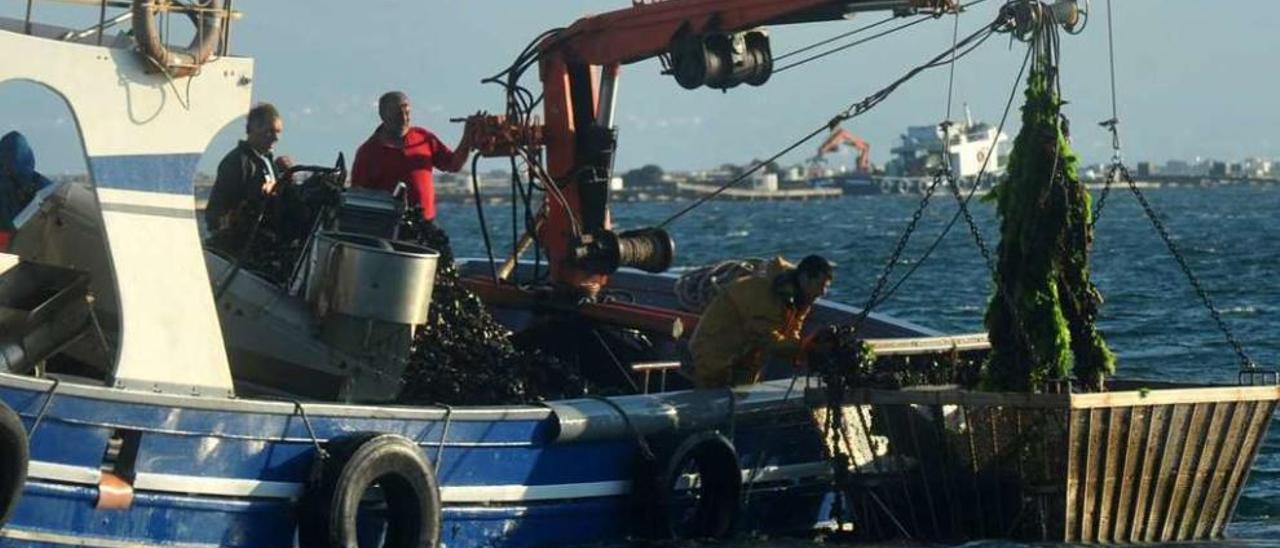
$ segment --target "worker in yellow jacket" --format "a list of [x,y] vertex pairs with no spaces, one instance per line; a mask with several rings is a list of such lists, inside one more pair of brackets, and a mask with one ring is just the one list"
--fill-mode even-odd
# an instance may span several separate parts
[[765,276],[753,276],[735,281],[707,306],[693,334],[690,346],[698,388],[710,388],[745,385],[758,382],[766,360],[770,355],[794,360],[801,351],[801,330],[813,303],[826,293],[833,279],[833,268],[830,262],[818,255],[810,255],[794,267],[779,257],[768,264]]

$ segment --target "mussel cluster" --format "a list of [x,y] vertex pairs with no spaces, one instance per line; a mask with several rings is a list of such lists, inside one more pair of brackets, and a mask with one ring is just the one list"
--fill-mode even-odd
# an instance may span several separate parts
[[978,384],[988,351],[982,350],[933,352],[909,355],[892,355],[878,356],[863,342],[854,329],[844,326],[830,326],[816,333],[810,343],[809,367],[830,384],[840,383],[850,387],[894,390],[906,387],[929,385],[956,385],[966,388],[975,388]]
[[498,405],[575,397],[585,394],[586,385],[576,368],[536,349],[520,349],[513,344],[511,331],[494,319],[478,296],[462,285],[446,233],[429,222],[410,221],[401,227],[401,237],[439,251],[441,256],[437,270],[432,302],[427,327],[418,333],[403,380],[404,384],[399,400],[403,403],[466,405]]

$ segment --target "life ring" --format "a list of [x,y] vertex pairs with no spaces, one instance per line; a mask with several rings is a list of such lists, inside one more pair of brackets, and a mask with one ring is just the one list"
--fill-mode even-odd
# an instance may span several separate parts
[[134,0],[132,7],[132,21],[135,40],[141,52],[174,77],[185,77],[195,74],[200,66],[209,60],[213,54],[222,36],[222,22],[225,14],[220,12],[223,8],[224,0],[192,0],[195,10],[185,12],[197,29],[189,47],[171,49],[165,45],[161,37],[161,25],[157,19],[157,14],[166,9],[170,2],[163,0]]
[[29,457],[28,448],[28,440],[25,429],[19,416],[4,402],[0,402],[0,529],[4,526],[20,498],[26,481]]
[[641,465],[634,487],[635,507],[640,513],[638,534],[643,537],[659,540],[684,539],[726,539],[734,533],[741,508],[742,474],[737,452],[732,443],[717,431],[702,431],[681,439],[668,450],[659,449],[654,462]]
[[977,152],[977,160],[980,164],[985,162],[987,158],[987,151],[980,149]]
[[326,446],[327,458],[318,459],[302,501],[298,535],[301,546],[353,547],[358,545],[357,516],[362,498],[367,489],[376,483],[380,487],[386,508],[386,524],[384,547],[433,547],[439,544],[441,528],[441,502],[438,484],[433,469],[418,446],[404,436],[376,433],[361,433],[331,441]]

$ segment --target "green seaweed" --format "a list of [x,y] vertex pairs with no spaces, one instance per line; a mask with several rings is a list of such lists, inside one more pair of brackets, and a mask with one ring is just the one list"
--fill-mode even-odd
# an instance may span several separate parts
[[1078,179],[1076,158],[1061,124],[1061,101],[1054,88],[1054,67],[1042,59],[1031,67],[1022,111],[1023,124],[1010,155],[1007,176],[988,198],[996,201],[1001,233],[995,277],[996,292],[991,299],[984,319],[993,346],[984,369],[984,387],[993,390],[1038,391],[1049,381],[1068,379],[1072,374],[1088,389],[1101,390],[1106,376],[1114,372],[1114,357],[1096,327],[1097,311],[1102,299],[1089,277],[1089,255],[1092,239],[1090,195]]

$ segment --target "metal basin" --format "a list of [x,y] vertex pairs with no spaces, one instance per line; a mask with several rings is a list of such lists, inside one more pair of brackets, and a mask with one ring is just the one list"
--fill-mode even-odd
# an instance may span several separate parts
[[322,232],[316,236],[311,256],[310,275],[306,292],[307,300],[319,319],[335,313],[393,323],[418,325],[426,324],[439,255],[436,251],[418,245],[357,234],[338,232]]

